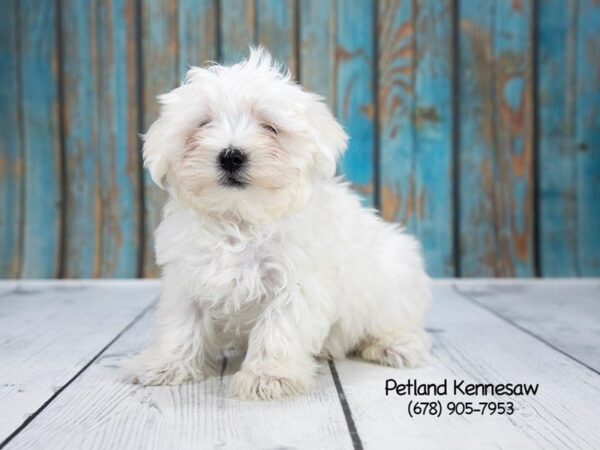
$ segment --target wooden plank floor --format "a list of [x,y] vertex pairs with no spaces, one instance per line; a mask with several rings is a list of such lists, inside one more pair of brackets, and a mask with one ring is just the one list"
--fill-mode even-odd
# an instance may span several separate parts
[[[154,321],[153,307],[159,290],[156,281],[0,282],[0,446],[12,449],[89,449],[296,448],[316,449],[387,448],[597,448],[600,434],[596,419],[600,404],[600,280],[501,281],[495,280],[444,280],[435,282],[435,299],[428,325],[434,338],[432,366],[410,370],[386,368],[353,359],[320,366],[317,388],[309,395],[273,403],[239,401],[228,396],[228,384],[242,357],[226,358],[220,377],[176,387],[139,387],[121,381],[120,363],[150,340]],[[451,392],[454,380],[470,383],[521,383],[540,384],[536,395],[520,396],[483,395],[469,396]],[[385,389],[387,379],[439,384],[447,380],[448,396],[386,395]],[[514,402],[514,414],[450,414],[451,405],[485,402],[494,403]],[[440,400],[441,416],[409,415],[409,403]]]

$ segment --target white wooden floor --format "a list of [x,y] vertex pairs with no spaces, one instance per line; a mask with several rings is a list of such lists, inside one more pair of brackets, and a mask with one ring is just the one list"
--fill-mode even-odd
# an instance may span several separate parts
[[[159,289],[155,281],[38,282],[0,282],[0,447],[42,449],[101,449],[304,448],[308,449],[487,448],[600,448],[600,280],[502,281],[445,281],[435,283],[435,302],[428,322],[434,341],[432,366],[411,371],[385,368],[354,359],[321,366],[317,388],[312,394],[280,402],[244,402],[228,397],[228,381],[240,363],[239,358],[225,361],[222,376],[201,383],[172,387],[141,387],[123,383],[119,367],[125,358],[149,342],[153,325],[153,307]],[[540,383],[536,396],[449,396],[429,397],[385,395],[385,380],[392,378],[400,382],[410,379],[423,383],[464,380],[469,383]],[[501,402],[514,401],[514,415],[448,414],[450,402]],[[443,411],[440,416],[409,416],[408,407],[410,401],[439,400]]]

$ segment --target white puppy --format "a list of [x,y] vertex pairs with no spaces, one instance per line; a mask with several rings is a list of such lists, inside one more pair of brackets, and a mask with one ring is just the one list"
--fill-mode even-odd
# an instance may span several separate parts
[[248,60],[229,67],[191,68],[183,85],[159,97],[162,112],[145,137],[144,161],[154,181],[169,192],[170,198],[155,236],[157,261],[162,268],[162,291],[158,314],[158,335],[153,345],[134,359],[129,367],[133,380],[146,385],[171,384],[200,379],[214,372],[221,349],[234,347],[248,350],[240,370],[232,379],[233,394],[245,399],[273,399],[308,391],[313,385],[317,363],[314,357],[341,358],[354,351],[367,360],[396,367],[411,367],[426,360],[430,342],[424,330],[424,316],[431,296],[418,242],[394,225],[383,223],[372,210],[362,208],[358,197],[335,174],[336,162],[347,146],[347,136],[318,95],[302,90],[264,49],[252,50]]

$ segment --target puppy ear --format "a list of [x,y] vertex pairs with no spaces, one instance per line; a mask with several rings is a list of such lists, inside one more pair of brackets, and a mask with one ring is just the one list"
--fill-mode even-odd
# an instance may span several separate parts
[[315,170],[318,175],[324,178],[330,178],[335,175],[337,162],[347,147],[348,140],[348,136],[319,96],[312,94],[314,98],[311,106],[307,112],[307,116],[312,128],[317,141],[317,146],[318,150],[314,155]]
[[152,179],[161,189],[165,189],[164,181],[168,168],[168,161],[167,154],[169,151],[169,141],[167,133],[168,127],[166,126],[169,121],[167,106],[175,100],[175,94],[172,92],[156,97],[161,106],[160,116],[150,127],[147,133],[141,137],[144,139],[143,152],[144,165],[149,172]]
[[160,130],[162,127],[161,119],[159,117],[151,126],[147,133],[142,136],[144,140],[143,151],[144,166],[146,167],[152,179],[161,189],[165,189],[163,182],[168,166],[164,153],[161,149],[159,142]]

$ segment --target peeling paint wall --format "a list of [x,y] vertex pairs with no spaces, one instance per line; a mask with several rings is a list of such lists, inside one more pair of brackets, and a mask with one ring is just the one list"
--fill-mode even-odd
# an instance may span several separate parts
[[435,276],[600,276],[600,4],[594,0],[50,0],[6,0],[0,20],[0,277],[157,277],[152,238],[165,197],[142,169],[139,136],[158,114],[155,96],[178,85],[188,67],[209,60],[236,62],[251,44],[263,44],[288,65],[302,85],[323,95],[352,138],[338,169],[363,197],[365,206],[377,207],[384,220],[401,223],[421,240],[429,271]]

